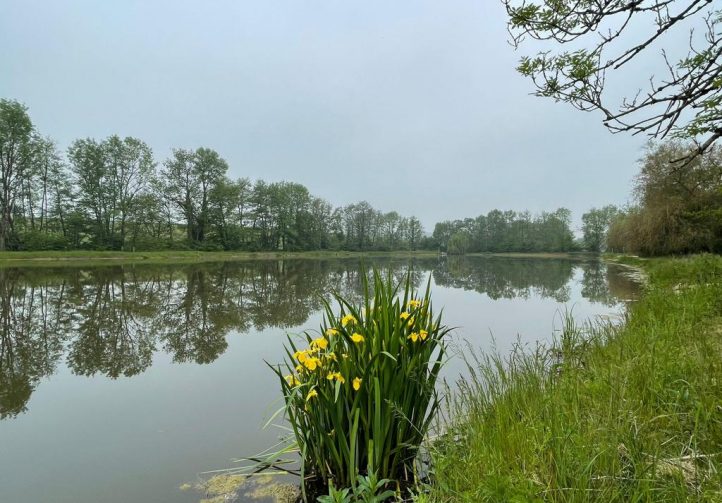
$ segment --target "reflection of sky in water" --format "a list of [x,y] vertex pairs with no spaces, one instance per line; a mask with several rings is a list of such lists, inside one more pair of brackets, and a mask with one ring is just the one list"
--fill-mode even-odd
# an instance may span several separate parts
[[[212,299],[219,289],[231,286],[227,295],[246,299],[249,316],[260,322],[243,324],[243,334],[231,326],[222,331],[229,346],[215,359],[190,357],[181,364],[172,344],[156,343],[151,365],[131,377],[109,378],[106,364],[91,377],[74,374],[65,363],[74,339],[72,333],[65,341],[56,368],[39,377],[24,413],[0,421],[0,502],[50,501],[64,503],[148,501],[173,503],[197,500],[197,494],[180,492],[177,488],[184,481],[194,482],[195,473],[232,466],[231,458],[257,453],[275,442],[283,432],[277,429],[258,430],[280,405],[277,380],[263,361],[279,362],[286,333],[317,328],[321,320],[317,302],[308,299],[320,289],[355,282],[358,261],[338,261],[325,265],[316,260],[280,267],[264,264],[245,266],[248,282],[238,281],[238,269],[225,276],[216,272],[194,287],[198,291],[213,288],[194,301],[191,319],[199,320],[204,306],[209,314],[220,309],[234,310],[238,306],[225,297]],[[436,310],[443,306],[446,324],[458,327],[454,340],[466,340],[476,347],[491,350],[493,333],[497,349],[505,353],[518,338],[525,343],[551,339],[556,313],[573,304],[575,317],[583,319],[621,310],[610,301],[609,286],[629,291],[629,283],[606,274],[606,268],[526,260],[526,272],[513,277],[520,264],[505,260],[470,259],[460,265],[434,260],[420,262],[420,286],[424,284],[432,267],[432,294]],[[148,316],[161,307],[138,293],[136,311]],[[443,372],[452,381],[464,368],[458,357]],[[17,347],[20,334],[3,332],[5,356],[10,343]],[[186,288],[189,280],[174,278],[159,289]],[[69,282],[69,289],[84,281],[84,291],[94,292],[86,274]],[[522,293],[522,297],[490,299],[485,282],[494,285],[491,295]],[[135,290],[126,284],[125,292],[147,292],[147,287]],[[287,301],[295,295],[305,296],[296,303]],[[593,302],[583,296],[591,295],[606,302]],[[293,328],[276,328],[273,324],[290,324]],[[560,286],[564,291],[565,302],[559,302]],[[396,269],[404,265],[403,260],[391,263]],[[543,275],[552,268],[556,271],[550,278]],[[188,266],[193,278],[198,266]],[[203,366],[194,360],[212,360]]]

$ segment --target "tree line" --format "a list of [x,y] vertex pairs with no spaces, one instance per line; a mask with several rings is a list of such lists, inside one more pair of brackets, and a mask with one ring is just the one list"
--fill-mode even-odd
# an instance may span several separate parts
[[0,250],[50,250],[59,249],[131,250],[140,249],[263,250],[301,251],[306,250],[413,250],[429,246],[419,218],[401,216],[396,212],[381,212],[364,201],[336,208],[323,199],[313,195],[302,184],[287,182],[268,183],[262,180],[252,182],[247,178],[232,179],[228,176],[229,164],[215,151],[208,148],[174,149],[171,156],[161,163],[157,163],[149,146],[138,138],[113,136],[100,140],[90,138],[74,140],[64,156],[53,141],[38,134],[23,104],[3,98],[0,102]]
[[[298,183],[229,178],[229,164],[212,148],[174,149],[169,158],[158,164],[150,147],[140,139],[115,135],[100,140],[89,138],[75,140],[63,154],[52,139],[41,136],[33,125],[26,107],[17,101],[0,99],[0,250],[154,250],[171,249],[273,251],[347,250],[354,251],[439,250],[454,254],[494,252],[537,252],[604,251],[607,247],[607,231],[614,220],[610,241],[615,249],[637,249],[628,244],[620,244],[622,216],[635,223],[636,209],[620,210],[613,206],[591,209],[582,216],[582,238],[574,238],[571,212],[565,208],[539,213],[493,210],[477,217],[436,223],[432,235],[428,235],[417,217],[379,211],[364,201],[336,208]],[[701,168],[689,171],[704,179],[689,181],[704,185],[717,172],[709,165],[719,166],[717,149],[696,161]],[[647,167],[645,181],[663,175]],[[689,189],[680,180],[677,191],[700,190],[697,185]],[[667,157],[681,154],[678,147],[668,147]],[[650,193],[644,196],[645,204],[657,197]]]
[[722,253],[722,146],[710,145],[701,153],[695,140],[675,138],[664,142],[650,142],[639,162],[640,170],[635,180],[631,203],[622,208],[612,205],[591,209],[582,215],[581,236],[576,239],[571,229],[571,213],[564,208],[535,215],[525,212],[504,211],[494,210],[478,217],[437,223],[433,233],[433,241],[451,254],[463,254],[469,252],[512,252],[575,251],[632,253],[647,256],[699,253]]
[[574,234],[571,228],[572,218],[570,210],[562,207],[553,212],[543,212],[536,216],[527,211],[521,212],[493,210],[487,214],[461,220],[445,221],[436,224],[432,236],[436,243],[451,254],[495,252],[560,252],[579,251],[585,248],[584,244],[574,239]]

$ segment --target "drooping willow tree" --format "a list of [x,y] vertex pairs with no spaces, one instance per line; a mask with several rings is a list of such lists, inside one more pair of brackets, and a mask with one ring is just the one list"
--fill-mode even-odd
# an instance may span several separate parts
[[[722,137],[722,2],[718,0],[502,0],[509,15],[508,26],[512,42],[517,47],[528,38],[552,45],[534,55],[522,57],[518,70],[533,81],[537,95],[566,102],[583,111],[602,111],[605,126],[613,132],[626,132],[649,135],[654,138],[677,137],[694,139],[696,147],[692,156],[702,153]],[[609,96],[607,79],[614,74],[633,69],[652,51],[659,54],[665,71],[660,75],[643,75],[642,87],[620,102]],[[681,29],[686,31],[686,48],[670,42],[670,37],[679,37]],[[677,59],[669,53],[681,50],[686,53]],[[685,166],[692,160],[689,156],[683,160]]]

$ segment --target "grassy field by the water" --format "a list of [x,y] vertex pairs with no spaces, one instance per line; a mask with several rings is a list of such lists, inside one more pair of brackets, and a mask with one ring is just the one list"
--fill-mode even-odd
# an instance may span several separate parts
[[[93,265],[133,263],[186,263],[254,260],[303,259],[374,257],[408,258],[413,257],[440,257],[439,251],[428,250],[406,251],[402,250],[392,251],[332,251],[328,250],[293,252],[281,252],[263,251],[259,252],[233,251],[164,250],[160,251],[108,251],[75,250],[71,251],[10,251],[0,252],[0,267],[34,266]],[[501,256],[511,258],[565,258],[574,259],[599,257],[593,254],[582,253],[486,253],[484,254],[468,254],[467,257],[484,257]]]
[[510,355],[468,357],[471,374],[451,399],[446,433],[432,447],[435,480],[430,493],[431,501],[506,502],[722,502],[722,256],[700,256],[691,258],[642,260],[622,257],[615,259],[642,268],[649,277],[643,298],[631,307],[624,325],[578,326],[568,319],[553,348],[522,348]]
[[86,265],[99,265],[109,263],[175,263],[256,260],[340,258],[367,257],[430,257],[437,256],[438,252],[428,251],[359,252],[342,251],[282,252],[248,252],[176,251],[143,251],[133,252],[111,251],[16,251],[14,252],[0,252],[0,267],[6,266],[35,266],[50,265],[54,266],[79,264]]

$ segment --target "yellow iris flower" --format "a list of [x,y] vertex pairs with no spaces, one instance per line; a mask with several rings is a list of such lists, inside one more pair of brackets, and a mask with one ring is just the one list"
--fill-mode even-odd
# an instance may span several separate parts
[[422,304],[422,302],[418,300],[414,299],[413,299],[408,302],[408,306],[412,308],[417,308],[421,306]]
[[326,336],[330,336],[329,337],[333,336],[338,335],[339,331],[337,329],[333,328],[330,328],[325,331]]
[[308,351],[296,351],[293,356],[300,362],[298,363],[304,364],[305,362],[309,357]]
[[322,337],[315,339],[311,342],[311,347],[315,349],[326,349],[328,346],[328,340]]
[[407,338],[411,340],[413,341],[411,342],[417,342],[419,338],[419,334],[416,332],[412,332]]
[[326,377],[328,381],[336,380],[342,384],[345,383],[345,380],[343,376],[342,376],[340,372],[329,372]]
[[357,377],[353,380],[353,388],[356,392],[357,391],[361,388],[362,379]]
[[312,371],[316,370],[316,368],[320,367],[322,363],[320,359],[315,357],[313,358],[309,358],[304,361],[304,365],[308,370]]
[[408,319],[410,315],[411,314],[405,311],[400,313],[400,318],[404,320]]
[[318,396],[317,390],[313,389],[307,394],[306,399],[306,401],[308,401],[313,398]]
[[353,333],[351,337],[351,340],[355,343],[363,343],[365,339],[364,336],[358,333]]
[[346,315],[342,318],[341,322],[344,327],[348,324],[351,323],[355,323],[357,322],[356,318],[353,315],[349,314],[347,315]]
[[426,340],[428,336],[428,332],[425,330],[420,330],[419,335],[422,341]]

